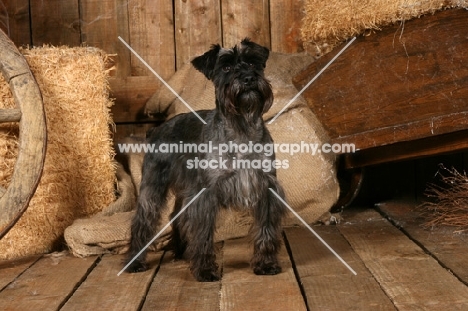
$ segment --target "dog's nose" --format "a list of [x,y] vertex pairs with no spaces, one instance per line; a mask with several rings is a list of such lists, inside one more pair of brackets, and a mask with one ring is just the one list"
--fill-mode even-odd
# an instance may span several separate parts
[[249,85],[254,81],[254,77],[250,75],[245,77],[244,78],[244,83],[245,85]]

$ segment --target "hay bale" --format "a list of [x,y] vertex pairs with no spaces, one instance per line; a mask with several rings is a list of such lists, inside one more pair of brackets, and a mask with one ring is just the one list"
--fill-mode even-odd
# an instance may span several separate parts
[[[109,126],[112,122],[109,109],[112,104],[108,96],[108,71],[106,71],[106,55],[100,50],[89,48],[42,47],[22,51],[37,81],[42,94],[47,123],[48,141],[43,173],[37,189],[26,211],[17,223],[0,242],[0,259],[8,259],[52,251],[57,243],[61,243],[63,232],[75,219],[94,214],[115,200],[114,187],[115,180],[114,153]],[[17,124],[6,124],[0,126],[0,157],[5,160],[0,161],[0,185],[6,187],[9,183],[18,152],[17,146],[18,128]],[[0,80],[0,108],[14,106],[8,87],[2,76]]]
[[358,35],[370,30],[380,30],[383,26],[419,17],[425,14],[431,14],[439,10],[458,7],[468,8],[468,1],[464,0],[449,0],[445,1],[427,0],[420,1],[414,0],[380,0],[346,1],[334,0],[330,1],[312,0],[306,0],[304,6],[305,14],[302,23],[301,33],[304,44],[307,51],[321,55],[330,51],[333,47],[349,38]]

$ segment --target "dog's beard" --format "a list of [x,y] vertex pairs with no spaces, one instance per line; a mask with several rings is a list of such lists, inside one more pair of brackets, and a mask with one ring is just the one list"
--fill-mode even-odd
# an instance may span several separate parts
[[252,85],[246,85],[235,79],[230,85],[227,85],[224,91],[224,98],[220,100],[224,103],[226,112],[236,115],[245,115],[251,117],[259,117],[270,108],[273,98],[270,85],[267,80],[261,79]]
[[264,100],[259,92],[255,90],[250,90],[252,91],[247,91],[240,93],[237,97],[237,110],[242,114],[246,114],[255,112],[258,110],[262,111],[264,109],[259,109],[256,107],[263,108],[263,104]]

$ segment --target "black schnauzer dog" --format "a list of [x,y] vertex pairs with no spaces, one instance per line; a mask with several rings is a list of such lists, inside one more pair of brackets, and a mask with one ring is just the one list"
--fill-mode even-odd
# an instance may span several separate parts
[[[218,267],[216,263],[214,240],[215,222],[219,208],[249,209],[255,219],[251,231],[254,248],[251,266],[257,275],[275,275],[281,271],[277,256],[281,243],[281,222],[286,210],[285,206],[269,189],[284,197],[283,189],[277,181],[274,152],[255,152],[251,146],[273,145],[272,139],[261,116],[273,105],[273,95],[271,87],[263,75],[269,53],[268,49],[245,38],[241,43],[230,49],[214,45],[204,54],[192,60],[192,65],[215,84],[216,109],[198,111],[198,115],[207,122],[206,126],[192,113],[178,115],[162,125],[149,131],[146,142],[159,146],[170,144],[199,146],[203,144],[212,146],[211,150],[202,152],[193,148],[187,152],[174,154],[159,152],[147,153],[144,159],[140,192],[137,211],[131,225],[131,242],[127,262],[131,261],[152,238],[161,219],[162,210],[166,208],[166,196],[171,189],[175,196],[174,216],[202,190],[206,188],[172,225],[171,244],[176,258],[181,258],[184,253],[188,254],[191,272],[198,281],[219,281]],[[147,270],[145,251],[126,268],[129,273]],[[226,144],[231,148],[223,153],[217,150],[220,144]],[[248,167],[248,164],[262,163],[263,167]],[[239,150],[241,145],[250,147]]]

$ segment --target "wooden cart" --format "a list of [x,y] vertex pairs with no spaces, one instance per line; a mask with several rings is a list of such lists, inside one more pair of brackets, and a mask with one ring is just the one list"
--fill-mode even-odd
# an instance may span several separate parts
[[[341,154],[341,163],[344,169],[352,172],[349,191],[340,200],[335,207],[340,208],[348,205],[356,195],[362,180],[362,168],[381,163],[408,159],[468,149],[468,10],[458,9],[439,12],[431,16],[400,23],[376,33],[360,37],[303,93],[311,108],[325,127],[333,144],[354,144],[357,152]],[[311,80],[340,50],[339,46],[335,51],[326,55],[311,65],[296,77],[294,83],[299,90]]]
[[19,153],[10,184],[7,189],[0,189],[0,239],[7,233],[26,210],[39,182],[43,167],[46,147],[46,123],[41,94],[38,86],[25,59],[4,32],[0,31],[0,71],[8,83],[17,105],[17,109],[0,109],[0,122],[19,122],[20,131],[19,146]]

